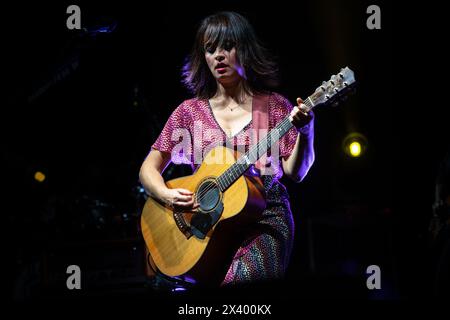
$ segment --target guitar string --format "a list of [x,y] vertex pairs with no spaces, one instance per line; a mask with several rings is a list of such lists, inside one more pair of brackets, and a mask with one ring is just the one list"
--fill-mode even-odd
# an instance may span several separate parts
[[[243,170],[239,166],[243,165],[248,165],[240,162],[242,158],[239,159],[228,169],[220,176],[219,176],[217,180],[218,182],[219,188],[224,189],[225,185],[222,185],[222,178],[226,184],[230,184],[243,173],[239,171]],[[257,146],[252,148],[246,155],[249,158],[254,158],[259,159],[257,152],[255,156],[255,152],[262,148],[260,142]],[[211,189],[215,188],[214,184],[212,184],[200,193],[197,197],[200,200],[205,199]],[[281,130],[286,124],[290,123],[287,118],[282,121],[279,126]],[[269,138],[271,141],[272,135],[269,133],[265,138]],[[246,168],[243,172],[245,172]]]
[[[243,157],[241,157],[228,169],[220,176],[219,175],[218,179],[219,188],[221,187],[223,188],[219,180],[223,176],[227,184],[233,183],[242,173],[239,172],[240,169],[235,165],[244,165],[238,162]],[[256,147],[251,149],[245,156],[249,158],[249,155],[254,155],[254,151],[258,151],[261,147],[260,142],[263,140],[272,140],[272,132],[277,131],[277,130],[271,130],[268,135],[257,143]],[[289,116],[286,116],[280,123],[277,127],[279,127],[278,130],[282,129],[290,129],[291,123],[289,120]],[[211,190],[215,188],[214,184],[212,184],[196,197],[200,201],[206,197]],[[305,104],[311,111],[312,107],[310,105],[309,100],[305,100]],[[257,152],[256,155],[257,159],[259,159],[258,154]],[[235,177],[228,181],[231,176]],[[289,128],[285,128],[286,125],[289,125]],[[230,171],[227,178],[227,171]],[[280,136],[278,140],[282,137]],[[252,158],[255,156],[251,157]]]
[[[242,173],[238,171],[242,170],[237,166],[244,165],[248,165],[246,164],[238,162],[243,158],[241,157],[220,176],[217,179],[219,186],[223,189],[225,186],[222,185],[220,179],[224,179],[226,184],[231,185]],[[273,130],[266,136],[258,142],[256,146],[252,147],[249,151],[245,156],[252,159],[256,157],[259,159],[257,150],[261,149],[261,141],[268,138],[271,140],[272,136],[272,132],[277,131],[275,127],[275,130]],[[212,185],[207,188],[200,193],[197,197],[200,200],[204,199],[205,196],[215,187],[213,183]],[[287,116],[277,127],[281,127],[278,129],[282,129],[287,123],[291,123],[290,122]],[[253,163],[254,161],[250,162]]]
[[[231,185],[242,173],[238,172],[241,170],[236,166],[243,165],[238,161],[243,158],[241,157],[220,176],[217,179],[220,188],[225,188],[221,184],[219,180],[223,177],[225,183]],[[271,130],[265,138],[259,141],[246,155],[250,159],[249,155],[254,155],[250,158],[252,158],[256,155],[254,153],[260,149],[262,140],[272,140],[272,132],[277,131],[277,130]],[[210,200],[212,196],[209,192],[215,188],[214,182],[210,185],[197,196],[198,201],[201,202],[201,200]],[[279,124],[275,129],[279,126],[278,130],[282,129],[289,129],[285,131],[287,132],[290,128],[285,128],[286,124],[290,127],[291,123],[287,115]],[[312,108],[308,102],[310,100],[306,100],[304,104],[308,106],[306,107]],[[258,154],[258,152],[256,152],[257,159],[259,159]],[[234,178],[229,179],[231,175]],[[227,177],[227,171],[229,171]],[[282,137],[280,136],[278,140]]]
[[[223,175],[223,178],[227,184],[231,184],[237,178],[231,179],[229,182],[226,173],[228,170],[230,175],[236,176],[236,174],[240,175],[241,174],[235,166],[236,164],[241,165],[238,161],[244,157],[239,158],[235,163],[220,176],[216,179],[219,180]],[[261,139],[255,147],[250,149],[248,153],[245,156],[249,158],[249,155],[254,155],[250,158],[255,158],[255,152],[257,159],[259,159],[257,151],[261,148]],[[290,121],[286,121],[290,118],[287,116],[277,125],[278,129],[287,129],[283,126],[289,125],[290,128]],[[303,103],[308,107],[307,111],[311,110],[314,107],[310,97],[308,97]],[[215,186],[211,186],[205,190],[197,197],[201,200],[203,196],[211,190]],[[272,136],[273,129],[265,138],[269,137],[272,141]],[[223,187],[219,181],[219,187]]]
[[[242,173],[239,173],[239,169],[235,168],[235,164],[241,165],[238,163],[242,156],[221,175],[217,177],[216,181],[220,179],[223,176],[227,184],[231,185]],[[277,131],[277,130],[272,130],[253,147],[249,151],[245,156],[249,157],[248,155],[252,154],[255,151],[259,151],[260,147],[261,147],[260,143],[268,138],[272,141],[272,132]],[[204,200],[208,193],[215,188],[214,183],[211,183],[211,186],[209,186],[197,196],[198,201]],[[289,115],[288,115],[273,129],[275,129],[279,126],[278,130],[282,129],[287,129],[284,126],[292,124],[289,119]],[[312,100],[308,97],[303,103],[309,108],[308,112],[314,107],[310,101]],[[229,171],[229,175],[234,176],[238,174],[238,176],[228,181],[227,175],[223,175]],[[258,157],[258,153],[256,152],[257,159],[259,159],[262,155]],[[219,188],[222,187],[219,181]],[[281,139],[282,135],[278,138]]]

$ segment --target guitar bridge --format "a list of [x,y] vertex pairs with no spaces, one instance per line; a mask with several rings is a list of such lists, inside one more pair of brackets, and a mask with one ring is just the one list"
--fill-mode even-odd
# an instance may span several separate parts
[[181,212],[174,211],[173,214],[174,220],[176,224],[179,229],[186,237],[188,239],[193,235],[193,231],[192,233],[190,226],[187,223],[183,216],[183,213]]

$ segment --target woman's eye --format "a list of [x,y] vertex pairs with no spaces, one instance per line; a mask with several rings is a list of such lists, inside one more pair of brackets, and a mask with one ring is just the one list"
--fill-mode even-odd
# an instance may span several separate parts
[[215,52],[215,48],[212,46],[207,46],[205,47],[205,51],[206,51],[211,54],[213,54]]
[[[235,45],[233,41],[227,40],[222,44],[221,48],[227,51],[231,51],[231,50]],[[204,49],[207,52],[211,54],[212,54],[216,51],[216,47],[212,45],[206,45]]]

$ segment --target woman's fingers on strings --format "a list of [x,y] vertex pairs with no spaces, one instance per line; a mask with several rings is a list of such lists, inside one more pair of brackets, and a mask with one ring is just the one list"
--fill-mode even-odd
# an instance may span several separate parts
[[308,116],[309,114],[307,113],[307,109],[306,105],[305,105],[303,100],[299,97],[296,100],[296,101],[298,105],[299,106],[293,107],[295,108],[293,109],[298,108],[296,109],[304,115]]
[[294,120],[298,121],[305,117],[306,117],[310,116],[303,110],[300,107],[296,106],[295,106],[292,111],[290,115],[290,119],[291,121]]
[[182,194],[185,195],[191,195],[194,193],[190,191],[185,189],[179,188],[178,187],[177,191]]
[[289,116],[289,120],[292,122],[294,119],[298,111],[299,110],[297,106],[294,106],[294,107],[291,112]]
[[188,196],[180,195],[179,195],[174,198],[175,203],[176,202],[185,202],[183,203],[193,201],[193,197],[189,195]]
[[194,202],[194,199],[193,199],[189,201],[175,201],[174,204],[175,206],[180,207],[192,208],[194,209],[199,206],[198,205],[196,206]]

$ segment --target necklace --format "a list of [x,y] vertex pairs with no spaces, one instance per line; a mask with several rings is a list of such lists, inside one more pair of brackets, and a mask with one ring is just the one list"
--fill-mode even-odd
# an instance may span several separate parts
[[241,103],[237,105],[232,108],[233,107],[227,106],[230,111],[233,111],[238,108],[242,107],[242,104]]

